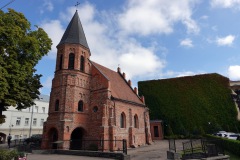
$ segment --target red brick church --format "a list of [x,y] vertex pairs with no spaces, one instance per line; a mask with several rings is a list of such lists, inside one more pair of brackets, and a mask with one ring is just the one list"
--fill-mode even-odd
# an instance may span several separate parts
[[[125,80],[125,73],[121,73],[120,67],[114,71],[90,60],[91,53],[82,27],[78,12],[76,11],[65,32],[60,42],[57,46],[57,55],[55,76],[52,81],[52,87],[50,96],[49,111],[49,116],[47,120],[44,124],[42,146],[43,149],[49,149],[54,147],[53,142],[59,141],[63,142],[60,148],[65,149],[76,149],[76,144],[72,144],[74,140],[78,140],[78,145],[81,145],[81,141],[87,139],[110,140],[118,140],[127,139],[127,147],[136,146],[147,144],[152,142],[150,131],[149,110],[146,106],[144,101],[144,97],[139,97],[137,88],[131,88],[131,81]],[[113,150],[120,147],[113,143],[109,142],[105,147]]]

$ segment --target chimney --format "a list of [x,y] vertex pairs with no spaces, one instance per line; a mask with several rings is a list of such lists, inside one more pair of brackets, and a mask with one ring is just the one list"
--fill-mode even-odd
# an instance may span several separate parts
[[121,73],[121,68],[119,66],[117,69],[118,73]]
[[126,73],[125,75],[124,71],[122,75],[125,80],[126,78]]
[[134,91],[136,95],[137,94],[138,96],[138,91],[136,87],[134,87]]
[[132,86],[131,80],[128,80],[129,87],[130,86]]
[[141,96],[141,100],[145,105],[145,100],[144,96]]

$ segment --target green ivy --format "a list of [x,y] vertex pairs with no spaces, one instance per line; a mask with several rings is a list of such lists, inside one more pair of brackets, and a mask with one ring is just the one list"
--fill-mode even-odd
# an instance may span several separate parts
[[142,81],[138,82],[139,94],[145,96],[146,105],[150,108],[150,117],[152,120],[157,119],[163,120],[165,126],[170,125],[174,134],[184,135],[188,133],[194,135],[198,134],[211,133],[221,130],[236,132],[240,131],[240,124],[237,118],[237,111],[234,103],[231,97],[231,90],[229,87],[229,79],[218,74],[214,73],[215,74],[207,74],[201,75],[167,79],[159,80]]

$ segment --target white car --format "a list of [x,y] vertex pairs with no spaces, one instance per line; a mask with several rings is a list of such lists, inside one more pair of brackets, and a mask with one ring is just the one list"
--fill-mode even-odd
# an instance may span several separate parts
[[227,132],[225,131],[219,131],[219,132],[212,134],[215,136],[224,137]]
[[236,140],[239,135],[239,134],[228,132],[226,133],[224,133],[224,138],[226,138]]

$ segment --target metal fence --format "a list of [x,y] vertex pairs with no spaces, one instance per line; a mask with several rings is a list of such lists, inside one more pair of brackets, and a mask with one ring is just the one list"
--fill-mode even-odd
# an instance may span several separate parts
[[[97,151],[106,152],[104,151],[117,152],[121,152],[127,154],[127,142],[125,139],[121,140],[98,140],[84,139],[82,140],[71,140],[59,141],[53,142],[53,146],[52,147],[56,149],[61,148],[67,149],[70,150],[82,150]],[[108,147],[111,146],[113,147]]]
[[175,139],[169,139],[169,151],[176,152],[176,148]]
[[[84,139],[82,140],[72,140],[58,141],[51,143],[51,148],[53,149],[57,149],[76,150],[94,151],[107,152],[119,152],[127,154],[127,140],[123,139],[124,140],[96,140],[88,139]],[[16,148],[18,151],[23,152],[27,152],[31,153],[33,149],[34,150],[40,150],[41,148],[41,142],[37,142],[33,143],[34,142],[27,143],[23,140],[12,140],[10,146],[12,148]],[[108,147],[111,146],[113,147]]]
[[224,151],[222,145],[222,141],[218,140],[200,139],[196,139],[198,140],[192,140],[185,142],[183,142],[183,159],[196,158],[204,158],[209,157],[216,156],[219,154],[220,154],[224,155]]

